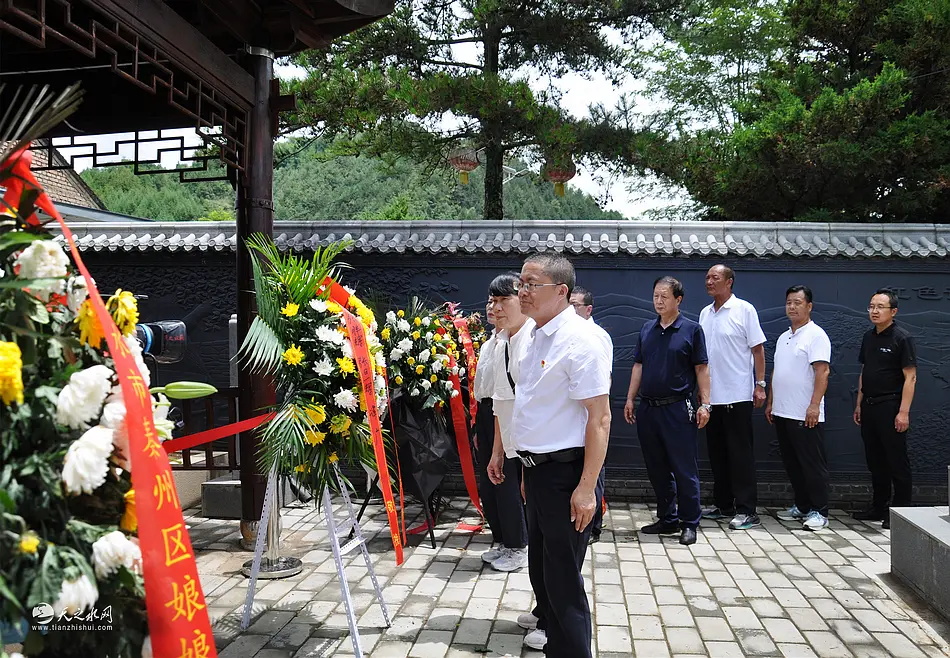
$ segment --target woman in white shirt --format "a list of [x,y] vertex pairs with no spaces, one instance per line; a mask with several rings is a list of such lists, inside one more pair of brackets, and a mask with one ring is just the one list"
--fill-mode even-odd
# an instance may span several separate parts
[[527,566],[527,531],[520,483],[522,466],[509,440],[519,362],[525,351],[534,322],[521,313],[520,304],[515,286],[519,279],[518,274],[508,273],[495,278],[490,285],[489,294],[495,320],[497,342],[493,354],[493,386],[491,395],[494,418],[492,447],[483,454],[487,465],[489,455],[504,451],[504,480],[496,486],[486,479],[484,488],[493,502],[495,520],[486,515],[499,546],[483,555],[483,559],[499,571],[514,571]]

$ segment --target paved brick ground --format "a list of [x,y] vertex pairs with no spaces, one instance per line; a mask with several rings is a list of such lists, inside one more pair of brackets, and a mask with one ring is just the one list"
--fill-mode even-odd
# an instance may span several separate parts
[[[895,581],[889,573],[889,532],[833,512],[830,528],[814,534],[763,515],[763,527],[746,532],[729,530],[704,520],[698,543],[685,549],[674,538],[638,537],[634,529],[652,520],[645,504],[614,504],[607,515],[603,540],[592,547],[584,569],[594,623],[594,654],[600,658],[684,656],[882,657],[915,658],[950,656],[950,625],[932,613],[918,598]],[[479,555],[489,548],[490,537],[454,531],[458,519],[474,520],[464,501],[455,500],[440,518],[435,551],[421,535],[411,538],[404,565],[397,569],[379,505],[371,508],[364,530],[394,623],[386,630],[359,552],[348,554],[346,569],[359,618],[364,653],[375,658],[457,658],[465,656],[542,656],[522,646],[523,631],[514,623],[518,614],[531,608],[532,596],[527,571],[504,575],[483,564]],[[252,555],[237,548],[237,522],[200,519],[197,509],[187,513],[201,577],[214,625],[216,642],[222,658],[292,658],[353,655],[344,610],[323,519],[312,507],[285,507],[283,554],[301,557],[306,569],[295,578],[259,582],[251,627],[242,633],[238,628],[248,585],[239,568]]]

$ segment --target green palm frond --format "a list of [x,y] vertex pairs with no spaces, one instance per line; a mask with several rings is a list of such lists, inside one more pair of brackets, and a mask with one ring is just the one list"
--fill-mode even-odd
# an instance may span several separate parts
[[[316,297],[326,277],[336,275],[339,266],[333,263],[334,259],[348,246],[349,242],[341,242],[315,249],[313,257],[309,260],[302,258],[291,252],[282,253],[269,238],[260,234],[249,237],[248,244],[258,265],[262,270],[267,267],[267,275],[277,281],[285,291],[291,302],[302,305]],[[259,277],[255,269],[255,280]],[[266,266],[259,261],[266,261]]]
[[280,312],[280,298],[279,281],[270,273],[271,265],[262,261],[257,254],[252,251],[250,255],[254,279],[255,294],[258,311],[258,316],[272,326],[279,326]]
[[260,316],[254,318],[243,343],[238,351],[236,358],[248,365],[253,373],[275,374],[285,348],[277,334]]
[[259,460],[262,472],[269,472],[274,464],[278,464],[278,472],[290,472],[296,464],[290,465],[287,460],[294,455],[301,455],[306,448],[305,435],[307,428],[307,420],[305,415],[301,413],[297,400],[292,396],[287,396],[274,415],[276,416],[265,425],[262,435],[262,448]]

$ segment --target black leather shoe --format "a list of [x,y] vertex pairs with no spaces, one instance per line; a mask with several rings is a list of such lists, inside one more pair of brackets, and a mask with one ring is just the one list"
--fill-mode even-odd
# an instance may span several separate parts
[[887,530],[891,529],[890,528],[889,517],[886,517],[883,521],[882,525],[882,529]]
[[677,522],[669,523],[665,523],[661,521],[656,522],[642,527],[638,531],[647,534],[674,534],[679,531],[679,525]]
[[589,539],[589,544],[591,545],[599,541],[600,539],[600,533],[596,534],[592,532]]
[[882,521],[888,517],[887,512],[872,508],[871,508],[853,513],[853,518],[857,520],[868,521]]
[[680,536],[679,543],[683,545],[690,545],[696,543],[697,539],[697,534],[696,529],[689,527],[683,528]]

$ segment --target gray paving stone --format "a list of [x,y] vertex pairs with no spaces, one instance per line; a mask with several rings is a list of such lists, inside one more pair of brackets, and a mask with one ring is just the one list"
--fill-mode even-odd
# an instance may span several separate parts
[[669,628],[667,631],[667,642],[671,651],[674,655],[681,654],[702,654],[705,652],[704,643],[698,630],[694,628],[684,627],[680,628]]
[[633,639],[635,656],[647,656],[651,658],[670,658],[669,648],[666,642],[661,640],[647,640]]
[[925,658],[926,655],[905,636],[899,633],[874,633],[874,638],[886,649],[889,654],[895,658]]
[[488,640],[492,625],[492,621],[488,620],[464,618],[460,623],[454,639],[454,644],[485,645]]
[[817,658],[817,654],[812,650],[810,646],[803,644],[778,644],[778,647],[781,653],[784,658]]
[[805,631],[806,638],[812,646],[816,653],[822,658],[849,658],[853,655],[840,640],[837,636],[830,632],[820,631]]
[[229,644],[224,650],[219,653],[219,658],[247,658],[247,656],[252,656],[265,646],[269,638],[262,635],[242,635]]
[[743,629],[761,629],[762,625],[755,613],[751,608],[734,606],[723,607],[724,614],[731,627],[736,630]]
[[705,643],[709,658],[744,658],[744,654],[740,645],[736,642],[725,642],[714,641]]
[[630,616],[630,625],[633,637],[638,639],[651,640],[660,640],[664,639],[664,632],[662,622],[658,616],[642,615]]
[[522,651],[523,635],[519,634],[511,634],[495,632],[491,634],[487,647],[489,656],[520,656]]
[[271,639],[267,646],[268,648],[279,649],[292,649],[295,651],[303,645],[310,636],[314,627],[314,624],[292,621],[285,626],[275,635]]
[[608,626],[598,625],[596,628],[596,637],[598,653],[603,652],[629,653],[632,647],[630,629],[626,626]]

